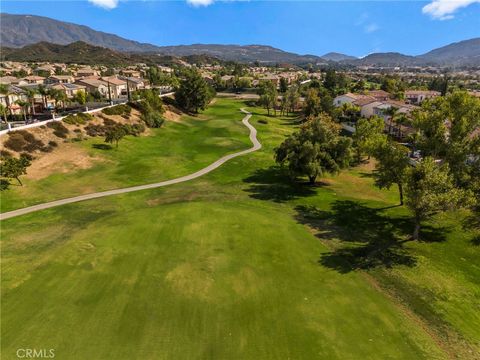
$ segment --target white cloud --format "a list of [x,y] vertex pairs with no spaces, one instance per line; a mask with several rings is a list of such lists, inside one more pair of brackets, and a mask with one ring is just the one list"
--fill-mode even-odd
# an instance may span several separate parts
[[431,16],[432,18],[440,20],[446,20],[451,19],[455,16],[453,15],[458,9],[463,8],[475,3],[480,3],[480,0],[434,0],[422,8],[422,12]]
[[187,0],[187,3],[193,6],[197,7],[204,6],[208,6],[212,4],[213,4],[214,0]]
[[378,25],[374,23],[371,23],[367,25],[364,28],[365,33],[372,33],[380,29]]
[[118,5],[118,0],[88,0],[88,2],[89,2],[96,6],[109,10],[116,8]]

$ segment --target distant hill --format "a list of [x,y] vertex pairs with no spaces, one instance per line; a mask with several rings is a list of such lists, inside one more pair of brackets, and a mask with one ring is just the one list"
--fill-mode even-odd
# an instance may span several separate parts
[[165,46],[159,48],[159,53],[177,56],[197,55],[204,54],[230,61],[249,62],[259,61],[261,63],[315,63],[322,60],[320,57],[312,55],[300,55],[293,53],[284,51],[270,46],[262,45],[247,45],[243,46],[239,45],[200,44],[199,44],[191,45]]
[[100,64],[107,65],[126,65],[140,62],[165,64],[178,63],[179,59],[169,56],[165,56],[142,54],[134,54],[115,51],[107,48],[91,45],[84,42],[78,41],[67,45],[62,45],[43,42],[25,46],[19,49],[11,48],[2,48],[2,60],[35,62],[40,61],[74,63],[90,65]]
[[[13,56],[17,59],[22,60],[20,55],[33,56],[33,50],[24,49],[20,52],[12,51],[7,48],[18,48],[23,46],[45,42],[63,45],[79,42],[113,50],[117,53],[112,55],[112,61],[127,61],[129,54],[118,54],[118,52],[138,54],[143,53],[151,60],[157,60],[158,54],[167,55],[176,57],[205,55],[203,59],[216,58],[229,61],[246,62],[258,62],[268,64],[283,63],[300,65],[309,63],[316,64],[342,64],[355,66],[362,65],[397,66],[429,65],[472,66],[480,66],[480,38],[471,39],[448,45],[418,56],[410,56],[397,53],[375,53],[360,59],[339,53],[329,53],[322,56],[310,55],[301,55],[265,45],[234,45],[202,44],[171,46],[158,46],[139,42],[122,38],[116,35],[94,30],[85,26],[60,21],[44,17],[29,15],[14,15],[2,13],[0,17],[0,41],[2,45],[2,56]],[[107,60],[107,52],[98,50],[88,49],[95,53],[95,59]],[[56,52],[49,47],[50,50],[37,48],[37,59],[41,53],[48,57],[49,51]],[[73,52],[68,58],[74,62],[92,62],[88,59],[75,58]],[[55,58],[60,58],[61,54],[57,53]]]
[[404,55],[399,53],[393,52],[389,52],[385,53],[374,53],[366,56],[360,59],[351,60],[347,61],[356,65],[368,65],[391,66],[408,66],[415,65],[419,62],[416,57]]
[[480,37],[472,39],[454,43],[435,49],[423,55],[417,57],[418,60],[425,62],[454,65],[473,65],[480,66]]
[[347,55],[341,53],[333,52],[329,52],[329,53],[322,55],[321,58],[324,59],[328,61],[332,61],[336,62],[353,60],[357,59],[356,57]]
[[0,36],[0,43],[5,47],[20,47],[41,42],[46,42],[64,45],[79,41],[82,41],[89,44],[108,48],[119,51],[130,52],[141,52],[158,50],[158,46],[125,39],[116,35],[94,30],[86,26],[60,21],[45,17],[30,15],[16,15],[1,13],[0,16],[1,29]]

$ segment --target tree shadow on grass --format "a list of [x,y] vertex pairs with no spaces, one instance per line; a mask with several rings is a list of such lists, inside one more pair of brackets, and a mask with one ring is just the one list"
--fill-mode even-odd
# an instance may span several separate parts
[[92,147],[96,149],[103,150],[110,150],[114,148],[111,145],[107,144],[100,143],[98,144],[93,144]]
[[248,192],[250,197],[262,200],[268,200],[276,202],[284,202],[298,198],[316,195],[315,187],[305,184],[295,182],[288,176],[287,171],[279,167],[273,166],[266,169],[259,169],[254,172],[255,173],[242,181],[251,185],[244,191]]
[[[383,212],[388,208],[372,208],[358,202],[345,200],[334,202],[330,211],[324,211],[311,206],[296,206],[297,221],[308,226],[317,232],[316,236],[324,240],[340,240],[340,247],[331,251],[322,254],[318,263],[342,273],[346,273],[361,269],[365,270],[380,267],[391,268],[397,265],[412,266],[416,265],[416,259],[404,246],[409,239],[413,228],[413,224],[410,218],[387,215]],[[445,241],[446,228],[435,228],[425,225],[421,233],[422,241]]]

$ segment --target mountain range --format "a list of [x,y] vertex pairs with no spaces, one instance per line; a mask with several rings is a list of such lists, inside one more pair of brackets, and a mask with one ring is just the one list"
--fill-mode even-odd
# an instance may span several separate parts
[[[41,54],[54,53],[59,50],[52,49],[52,44],[65,45],[75,43],[81,48],[85,49],[85,45],[78,45],[84,43],[113,50],[114,54],[112,59],[116,62],[121,62],[147,54],[149,59],[154,55],[164,55],[178,57],[197,55],[205,55],[223,60],[243,62],[256,62],[268,64],[280,63],[303,64],[323,64],[334,63],[355,66],[365,65],[392,66],[438,65],[453,66],[480,66],[480,37],[447,45],[418,56],[411,56],[393,52],[385,53],[376,53],[360,58],[333,52],[321,56],[313,55],[301,55],[265,45],[237,45],[201,44],[170,46],[161,46],[125,39],[116,35],[94,30],[86,26],[60,21],[45,17],[30,15],[16,15],[0,13],[0,43],[2,47],[2,52],[7,52],[4,58],[12,57],[21,58],[21,54],[29,54],[30,58],[37,58]],[[97,49],[89,49],[90,52],[97,52],[97,57],[108,56]],[[20,52],[7,49],[25,47],[26,51]],[[32,49],[27,46],[33,44],[39,45]],[[78,57],[71,61],[79,62]],[[74,51],[72,46],[68,51]]]

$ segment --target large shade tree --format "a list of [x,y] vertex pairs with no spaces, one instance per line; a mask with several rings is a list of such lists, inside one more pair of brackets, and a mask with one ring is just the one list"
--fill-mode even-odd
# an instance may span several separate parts
[[405,190],[406,204],[413,213],[414,221],[414,229],[412,238],[416,241],[419,237],[422,222],[430,218],[437,213],[457,208],[461,206],[468,206],[472,204],[472,199],[470,192],[455,187],[453,176],[451,174],[448,164],[438,165],[432,157],[426,157],[416,165],[408,168],[406,174],[406,186]]
[[301,176],[307,176],[311,184],[315,183],[318,176],[322,176],[327,173],[336,173],[350,164],[351,158],[351,139],[340,135],[340,128],[327,114],[322,114],[314,118],[310,118],[299,130],[288,137],[275,151],[275,159],[277,163],[287,167],[292,177]]
[[193,113],[198,113],[199,110],[204,110],[208,103],[211,101],[215,94],[214,89],[209,86],[196,69],[189,69],[184,71],[183,77],[177,90],[175,93],[175,99],[178,105],[187,111]]

